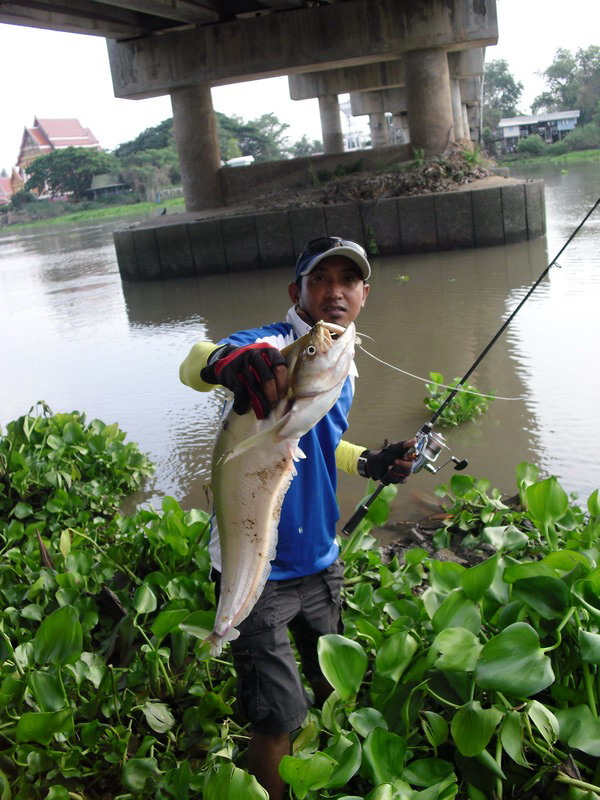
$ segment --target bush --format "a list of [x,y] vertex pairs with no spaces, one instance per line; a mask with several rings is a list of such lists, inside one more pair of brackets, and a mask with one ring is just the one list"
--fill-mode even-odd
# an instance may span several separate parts
[[594,121],[572,131],[564,140],[568,145],[570,150],[583,150],[592,149],[600,147],[600,124]]
[[563,155],[571,151],[571,147],[568,141],[566,139],[558,141],[547,146],[546,151],[547,155],[559,156]]
[[519,141],[517,148],[518,152],[530,156],[538,156],[544,154],[546,146],[541,136],[535,134]]

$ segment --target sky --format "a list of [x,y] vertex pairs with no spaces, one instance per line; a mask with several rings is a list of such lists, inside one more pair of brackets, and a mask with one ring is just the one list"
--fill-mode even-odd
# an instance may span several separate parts
[[[0,83],[0,168],[9,171],[17,157],[24,128],[32,125],[34,118],[77,118],[84,127],[90,128],[106,150],[136,137],[142,131],[172,116],[169,96],[141,100],[122,100],[114,97],[105,41],[101,38],[0,24],[0,50],[3,62],[3,77]],[[486,50],[486,60],[506,59],[513,77],[525,85],[520,109],[527,114],[532,100],[546,88],[544,82],[536,73],[550,66],[557,48],[562,47],[572,51],[600,44],[600,1],[592,0],[498,0],[499,44]],[[227,86],[213,89],[213,104],[216,110],[229,116],[236,115],[247,121],[270,111],[290,126],[287,132],[291,144],[306,134],[311,139],[322,139],[317,100],[291,101],[286,77]],[[360,117],[355,123],[360,129],[366,126],[366,118]]]

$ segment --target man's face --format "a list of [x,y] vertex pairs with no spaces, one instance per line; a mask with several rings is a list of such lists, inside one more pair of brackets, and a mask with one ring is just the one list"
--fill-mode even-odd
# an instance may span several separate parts
[[288,289],[290,297],[310,323],[315,323],[321,320],[345,326],[356,319],[366,301],[370,286],[364,283],[359,269],[349,258],[333,255],[321,261],[307,276],[302,278],[300,290],[296,283],[291,283]]

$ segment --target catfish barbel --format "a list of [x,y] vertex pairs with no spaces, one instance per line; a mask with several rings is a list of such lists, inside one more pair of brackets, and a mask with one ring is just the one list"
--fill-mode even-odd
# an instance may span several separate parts
[[354,357],[355,327],[351,322],[347,328],[320,321],[306,334],[281,351],[288,363],[289,393],[264,420],[258,420],[252,410],[238,416],[231,407],[221,422],[213,452],[211,480],[222,563],[221,588],[214,629],[208,638],[213,656],[220,653],[225,643],[238,637],[239,633],[235,627],[247,617],[257,601],[269,576],[277,545],[279,520],[284,497],[295,473],[294,461],[305,456],[298,446],[299,439],[319,422],[335,404],[339,397]]

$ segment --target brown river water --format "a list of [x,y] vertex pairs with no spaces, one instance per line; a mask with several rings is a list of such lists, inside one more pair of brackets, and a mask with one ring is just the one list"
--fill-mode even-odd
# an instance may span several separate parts
[[[284,318],[291,267],[150,284],[121,284],[111,235],[119,221],[0,234],[0,425],[5,425],[43,398],[54,411],[79,410],[108,422],[116,421],[156,463],[156,473],[134,500],[158,505],[163,494],[175,496],[185,508],[207,506],[204,488],[208,480],[212,442],[223,398],[218,391],[205,395],[186,388],[178,380],[178,366],[195,340],[219,338],[232,331]],[[538,464],[542,475],[556,474],[566,491],[579,493],[581,503],[600,485],[600,423],[597,412],[600,394],[600,212],[598,208],[544,280],[470,379],[482,391],[518,400],[495,400],[482,418],[454,429],[441,429],[456,457],[469,459],[468,474],[489,480],[504,493],[515,493],[514,466],[525,460]],[[484,249],[374,259],[371,294],[357,325],[366,348],[382,360],[423,378],[435,370],[449,379],[463,375],[599,197],[600,160],[564,168],[559,165],[513,170],[514,177],[544,177],[546,190],[547,236],[532,242]],[[359,378],[347,439],[372,448],[385,440],[411,437],[430,415],[424,405],[425,385],[357,352]],[[394,506],[393,518],[410,521],[428,514],[436,501],[434,487],[451,479],[450,467],[435,475],[421,472],[400,488]],[[366,489],[363,479],[341,475],[339,495],[343,523]]]

